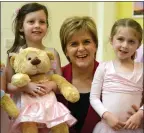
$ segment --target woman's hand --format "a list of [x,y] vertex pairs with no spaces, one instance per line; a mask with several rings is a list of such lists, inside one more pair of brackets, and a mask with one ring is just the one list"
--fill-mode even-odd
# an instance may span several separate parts
[[117,130],[119,130],[123,128],[125,125],[125,123],[118,120],[118,118],[111,113],[109,112],[105,112],[103,115],[104,121],[105,119],[107,123],[112,129]]
[[139,127],[141,124],[143,116],[143,110],[140,110],[138,111],[131,116],[126,122],[126,125],[123,127],[126,129],[133,129],[131,130],[135,129],[139,128]]
[[129,117],[126,119],[128,119],[140,109],[135,105],[130,106],[132,107],[133,111],[128,111]]

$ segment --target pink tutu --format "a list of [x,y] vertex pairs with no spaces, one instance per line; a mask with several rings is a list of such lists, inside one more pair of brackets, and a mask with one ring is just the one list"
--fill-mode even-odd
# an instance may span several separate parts
[[127,130],[129,129],[125,130],[127,129],[122,129],[118,131],[113,130],[110,126],[109,128],[109,124],[108,126],[104,121],[105,120],[103,120],[99,122],[95,127],[93,131],[93,133],[143,133],[143,129],[141,128],[139,128],[135,130]]
[[50,93],[43,96],[37,97],[31,97],[27,94],[23,94],[22,97],[22,105],[21,112],[19,116],[16,120],[13,121],[12,126],[10,130],[10,133],[21,133],[20,128],[20,123],[23,122],[34,122],[38,123],[38,128],[46,128],[50,129],[50,128],[62,123],[66,122],[69,125],[67,126],[71,126],[76,123],[77,120],[71,115],[69,110],[61,103],[57,101],[55,94],[52,92],[50,92]]

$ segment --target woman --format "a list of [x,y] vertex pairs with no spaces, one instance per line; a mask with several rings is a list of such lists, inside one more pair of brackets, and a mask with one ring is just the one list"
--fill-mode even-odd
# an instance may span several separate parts
[[[98,42],[97,31],[96,25],[92,19],[92,18],[86,16],[82,17],[79,17],[75,16],[77,17],[72,17],[65,20],[61,27],[60,32],[60,38],[63,51],[67,58],[70,63],[62,68],[63,76],[70,82],[79,90],[80,94],[80,99],[78,102],[74,103],[69,103],[68,101],[67,105],[70,110],[72,114],[72,115],[76,117],[78,121],[76,125],[71,128],[71,133],[75,132],[76,133],[84,132],[85,133],[91,133],[94,126],[100,119],[100,118],[93,110],[90,105],[89,101],[89,97],[92,79],[93,79],[93,75],[98,65],[98,63],[95,59],[98,46]],[[60,100],[62,103],[62,98]]]

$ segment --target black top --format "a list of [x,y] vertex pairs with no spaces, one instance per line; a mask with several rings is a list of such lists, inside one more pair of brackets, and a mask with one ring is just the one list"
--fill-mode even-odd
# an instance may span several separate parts
[[77,119],[77,123],[73,126],[78,132],[76,133],[80,133],[81,128],[82,128],[87,114],[90,102],[89,101],[89,97],[90,93],[81,93],[80,95],[80,99],[79,101],[75,103],[70,103],[69,101],[68,105],[69,109],[70,110],[72,115]]

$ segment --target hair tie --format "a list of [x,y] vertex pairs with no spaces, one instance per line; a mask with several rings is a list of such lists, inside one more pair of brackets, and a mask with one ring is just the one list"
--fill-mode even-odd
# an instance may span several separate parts
[[16,9],[14,12],[14,16],[17,16],[18,12],[19,14],[20,8]]

